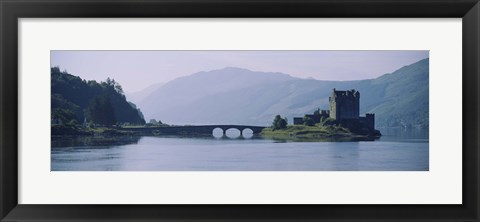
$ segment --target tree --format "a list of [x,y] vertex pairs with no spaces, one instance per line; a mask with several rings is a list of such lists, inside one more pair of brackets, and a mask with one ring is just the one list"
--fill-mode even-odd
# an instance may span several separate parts
[[154,119],[150,119],[149,124],[156,125],[159,123]]
[[288,122],[286,117],[282,119],[279,121],[279,129],[283,129],[287,128],[287,126]]
[[113,79],[109,79],[111,78],[107,77],[106,82],[107,85],[110,86],[114,86],[115,84],[115,80]]
[[287,126],[287,122],[288,124],[287,118],[283,118],[279,115],[276,115],[273,121],[272,126],[273,130],[281,129],[285,129]]
[[116,121],[115,118],[114,110],[110,101],[109,97],[105,96],[97,96],[92,99],[92,100],[86,110],[86,114],[87,118],[97,124],[100,124],[108,126],[114,125]]
[[115,91],[118,93],[123,95],[124,94],[123,89],[120,84],[117,83],[114,87],[115,87]]
[[68,109],[56,108],[54,109],[52,109],[52,119],[59,120],[60,120],[64,123],[70,123],[73,119],[74,121],[76,117],[75,113]]
[[305,115],[303,119],[304,125],[310,126],[314,126],[315,124],[314,120],[306,115]]

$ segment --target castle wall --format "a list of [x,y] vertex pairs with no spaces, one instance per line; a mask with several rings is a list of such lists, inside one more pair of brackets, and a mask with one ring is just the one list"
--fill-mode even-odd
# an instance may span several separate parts
[[359,122],[362,126],[363,128],[367,128],[369,130],[375,130],[375,114],[371,114],[367,113],[365,117],[361,117],[359,118]]
[[366,125],[370,130],[374,130],[375,128],[375,114],[369,113],[367,113],[365,119],[366,117]]
[[301,125],[305,122],[303,122],[303,118],[299,117],[294,117],[293,120],[293,124],[296,125]]
[[[304,116],[311,118],[314,122],[315,123],[320,123],[321,119],[324,118],[324,119],[329,117],[329,111],[327,110],[318,110],[313,113],[315,114],[307,114]],[[303,118],[301,117],[294,117],[293,120],[293,124],[296,125],[300,125],[304,124]]]

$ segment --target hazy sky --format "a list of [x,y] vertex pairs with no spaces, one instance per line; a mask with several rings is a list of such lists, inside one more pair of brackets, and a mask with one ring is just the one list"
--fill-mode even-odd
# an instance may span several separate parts
[[71,74],[90,80],[104,81],[108,77],[113,78],[120,83],[126,92],[133,92],[141,90],[155,83],[165,83],[178,77],[192,74],[201,71],[206,71],[230,67],[237,67],[249,69],[255,71],[281,72],[302,78],[312,78],[320,80],[354,80],[375,78],[386,73],[390,73],[401,67],[429,57],[429,51],[51,51],[51,66],[59,66],[61,70],[66,70]]

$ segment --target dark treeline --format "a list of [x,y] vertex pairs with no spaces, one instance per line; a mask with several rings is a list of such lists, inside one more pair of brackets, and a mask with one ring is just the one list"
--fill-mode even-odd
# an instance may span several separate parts
[[120,84],[109,78],[104,82],[98,82],[91,80],[87,81],[83,80],[79,77],[70,74],[65,71],[60,71],[60,67],[53,67],[51,70],[51,115],[52,120],[61,122],[62,124],[73,125],[82,124],[85,120],[90,124],[96,124],[109,126],[117,124],[146,124],[143,115],[140,111],[134,104],[127,101]]

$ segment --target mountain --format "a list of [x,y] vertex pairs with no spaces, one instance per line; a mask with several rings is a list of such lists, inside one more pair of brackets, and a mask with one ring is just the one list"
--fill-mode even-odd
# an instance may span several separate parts
[[363,98],[367,97],[365,101],[365,105],[364,109],[369,112],[377,114],[377,125],[382,126],[416,126],[427,127],[429,124],[429,59],[425,59],[418,62],[400,69],[390,74],[386,74],[368,82],[367,88],[364,88]]
[[125,92],[125,95],[128,100],[134,103],[137,103],[143,100],[144,99],[153,92],[162,86],[165,83],[157,83],[152,85],[142,90],[134,92]]
[[89,122],[105,125],[111,125],[119,123],[145,124],[142,113],[136,108],[135,104],[128,102],[123,94],[121,86],[112,79],[107,78],[106,82],[87,81],[63,71],[63,72],[56,66],[51,69],[51,116],[52,120],[61,120],[62,124],[77,125],[84,122],[85,117]]
[[[295,79],[287,74],[268,72],[254,72],[244,69],[229,67],[223,69],[206,72],[200,72],[187,76],[178,78],[167,83],[152,93],[138,104],[145,113],[149,113],[146,118],[153,118],[167,121],[170,123],[181,123],[186,124],[193,119],[189,117],[194,112],[201,112],[198,110],[192,112],[192,105],[198,101],[214,95],[219,95],[251,86],[261,85],[266,83],[275,82],[280,82]],[[204,114],[208,115],[208,109]],[[215,109],[217,106],[209,107]],[[196,119],[195,123],[199,123]]]
[[374,79],[351,81],[326,81],[295,78],[283,73],[276,73],[256,72],[238,68],[228,68],[206,72],[201,72],[173,80],[160,87],[139,103],[147,118],[154,118],[170,124],[239,124],[270,125],[274,116],[278,114],[288,117],[290,124],[293,117],[300,117],[317,109],[329,109],[329,102],[328,98],[333,88],[340,90],[355,89],[361,92],[360,111],[362,115],[367,112],[376,113],[376,126],[428,126],[428,88],[429,62],[428,58],[404,67],[392,73],[386,74]]

